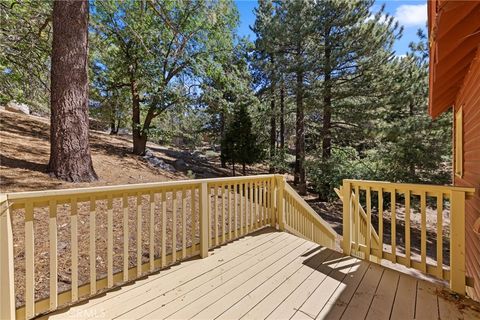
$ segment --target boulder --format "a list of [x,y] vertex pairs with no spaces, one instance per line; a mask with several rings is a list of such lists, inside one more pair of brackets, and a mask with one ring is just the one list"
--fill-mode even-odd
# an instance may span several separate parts
[[10,101],[5,107],[5,110],[12,112],[24,114],[30,115],[30,108],[28,105],[14,101]]
[[183,171],[187,169],[187,165],[183,159],[178,159],[174,162],[174,166],[176,170]]

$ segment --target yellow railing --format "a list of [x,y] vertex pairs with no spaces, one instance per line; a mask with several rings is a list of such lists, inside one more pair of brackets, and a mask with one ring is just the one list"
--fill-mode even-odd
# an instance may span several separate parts
[[284,213],[279,222],[280,228],[298,236],[304,238],[321,245],[330,248],[334,248],[337,234],[328,223],[324,221],[292,187],[286,183],[282,176],[277,176],[277,186],[279,186],[279,201],[278,206],[282,209],[278,211]]
[[[467,282],[465,275],[465,219],[464,212],[466,199],[472,196],[475,190],[471,188],[414,184],[409,184],[354,180],[344,180],[340,193],[343,204],[343,240],[342,245],[344,253],[358,256],[369,260],[376,259],[380,261],[384,259],[413,268],[445,280],[449,280],[451,289],[464,295]],[[427,238],[427,203],[432,203],[435,208],[435,238]],[[420,226],[419,246],[412,246],[412,214],[419,214]],[[435,252],[436,262],[427,261],[427,243],[436,244]],[[450,264],[444,264],[444,251],[443,244],[446,237],[450,243]],[[389,221],[388,226],[390,227],[389,238],[390,249],[386,251],[384,244],[386,234],[384,220],[386,216]],[[443,211],[448,205],[450,209],[450,222],[448,226],[449,234],[445,234],[444,228],[446,224]],[[377,231],[372,223],[372,204],[375,200],[378,223]],[[402,239],[397,239],[397,228],[400,224],[404,232]],[[412,254],[412,248],[418,250],[418,254]],[[389,210],[384,212],[385,204],[389,205]],[[401,241],[402,250],[396,248]],[[378,233],[378,243],[375,237]],[[362,209],[364,203],[366,210]]]
[[[196,255],[206,258],[209,249],[226,243],[265,226],[276,226],[280,222],[287,230],[332,248],[335,234],[297,194],[287,185],[282,176],[268,175],[256,176],[194,180],[61,190],[1,194],[0,247],[0,274],[1,280],[0,319],[28,318],[60,308],[148,274]],[[70,271],[67,275],[69,286],[58,284],[66,276],[59,273],[59,266]]]

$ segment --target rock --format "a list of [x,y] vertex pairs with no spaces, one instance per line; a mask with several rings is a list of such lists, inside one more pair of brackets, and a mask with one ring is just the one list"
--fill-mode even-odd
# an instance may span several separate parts
[[174,166],[176,170],[183,171],[187,169],[187,165],[183,159],[178,159],[174,162]]
[[12,112],[25,114],[29,115],[30,113],[30,108],[28,105],[14,101],[11,101],[6,105],[5,110]]
[[155,157],[155,156],[151,150],[150,149],[146,149],[144,156],[144,158],[148,158]]

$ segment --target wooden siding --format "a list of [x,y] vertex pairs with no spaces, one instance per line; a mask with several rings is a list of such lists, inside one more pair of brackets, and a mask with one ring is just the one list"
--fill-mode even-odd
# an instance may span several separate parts
[[451,292],[436,285],[379,265],[344,255],[339,252],[324,248],[312,242],[284,232],[278,232],[273,229],[265,229],[213,250],[207,259],[186,261],[112,292],[44,318],[55,319],[249,319],[343,319],[347,320],[368,319],[458,319],[472,320],[480,318],[480,312],[474,310],[479,306],[469,299],[454,299]]
[[[465,223],[466,229],[466,270],[467,276],[474,278],[474,288],[468,288],[467,293],[476,300],[480,302],[480,236],[474,232],[473,227],[478,218],[480,220],[480,196],[479,192],[480,182],[480,50],[477,50],[476,56],[471,65],[462,87],[456,99],[454,108],[456,113],[461,107],[463,111],[463,176],[454,175],[454,184],[457,186],[474,187],[476,191],[473,199],[466,201],[466,219]],[[457,141],[454,137],[453,141]]]

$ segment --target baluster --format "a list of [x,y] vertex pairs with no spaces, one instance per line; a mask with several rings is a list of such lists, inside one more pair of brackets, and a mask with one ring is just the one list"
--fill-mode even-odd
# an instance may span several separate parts
[[89,248],[90,276],[90,294],[96,294],[96,201],[94,195],[90,199],[90,204],[89,227],[90,231]]
[[142,273],[142,197],[141,193],[138,193],[137,196],[137,240],[137,277],[140,277]]
[[396,189],[392,189],[391,194],[391,242],[392,262],[396,264]]
[[367,260],[370,260],[371,244],[371,235],[372,231],[371,226],[372,228],[371,217],[372,214],[371,209],[371,191],[370,187],[366,187],[366,199],[367,211],[366,232],[366,240],[367,252],[366,256]]
[[222,243],[225,243],[226,241],[226,231],[225,233],[226,225],[226,221],[225,223],[226,218],[226,214],[225,210],[226,210],[225,206],[226,202],[225,185],[222,184],[220,187],[221,192],[221,196],[222,218]]
[[360,200],[360,190],[358,185],[356,186],[355,187],[355,197],[356,201],[355,208],[354,220],[355,228],[355,248],[357,255],[359,252],[359,237],[361,236],[361,232],[360,227],[361,227],[360,212],[360,205],[361,207]]
[[73,198],[70,205],[71,213],[71,273],[72,277],[71,284],[71,292],[72,302],[78,301],[78,214],[77,199]]
[[154,217],[155,209],[155,193],[152,191],[150,191],[150,195],[149,218],[149,268],[150,272],[153,272],[155,268],[154,263],[154,241],[155,243],[154,237],[154,233],[155,221]]
[[32,318],[35,314],[35,294],[34,257],[34,219],[33,202],[27,202],[25,206],[25,255],[26,285],[25,294],[26,314],[26,318]]
[[244,184],[240,184],[239,186],[241,187],[239,188],[240,194],[240,234],[243,235],[244,233],[244,216],[243,212],[244,202],[243,196],[244,190],[243,192]]
[[443,223],[443,193],[437,193],[437,245],[436,249],[437,253],[437,277],[443,280]]
[[55,200],[49,201],[49,244],[50,266],[50,305],[50,310],[56,309],[58,305],[58,285],[57,281],[58,277],[58,267],[57,244],[57,204]]
[[109,193],[107,203],[107,287],[110,288],[113,286],[113,214],[112,195]]
[[234,237],[237,238],[238,236],[238,214],[237,199],[238,201],[237,189],[239,192],[238,186],[235,182],[233,185],[233,192],[234,200],[233,198],[234,216]]
[[410,205],[410,190],[405,191],[405,250],[406,262],[406,266],[409,267],[411,266],[411,249],[410,228],[410,218],[411,214]]
[[425,272],[425,274],[427,270],[426,263],[426,238],[427,234],[426,217],[426,196],[425,192],[422,192],[421,195],[421,271]]
[[184,187],[182,190],[182,259],[185,259],[187,255],[186,252],[186,238],[187,240],[186,233],[186,190]]
[[233,186],[228,184],[227,186],[228,194],[228,235],[228,240],[231,241],[232,239],[232,200],[232,196],[231,187]]
[[379,238],[379,252],[377,255],[378,258],[382,259],[383,255],[383,188],[380,188],[378,192],[378,220],[379,218],[378,224],[379,222],[378,226],[379,234],[378,232]]
[[195,211],[196,213],[195,206],[195,187],[191,187],[193,188],[190,191],[191,198],[190,201],[190,211],[192,223],[191,232],[191,252],[192,256],[193,254],[196,250],[196,245],[195,241],[196,237],[196,216]]
[[122,197],[123,217],[123,281],[126,282],[129,280],[129,219],[128,200],[128,196],[125,192]]
[[249,194],[250,206],[250,225],[249,223],[250,229],[250,233],[254,228],[254,214],[255,216],[254,207],[254,183],[252,182],[250,182],[250,190]]
[[215,246],[218,246],[219,244],[218,233],[219,233],[218,220],[218,197],[219,193],[218,189],[218,185],[214,185],[214,232]]
[[255,229],[258,229],[259,225],[260,216],[259,207],[259,182],[255,182],[254,185],[254,205],[255,203],[254,219]]
[[177,190],[173,190],[172,193],[172,263],[175,263],[177,260],[177,255],[176,257],[177,251]]
[[162,206],[162,228],[161,249],[161,266],[164,267],[166,266],[166,245],[167,239],[166,235],[167,225],[167,199],[166,190],[162,190],[161,198]]

